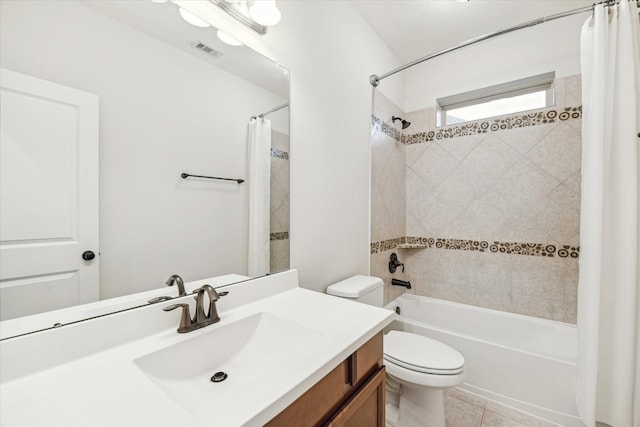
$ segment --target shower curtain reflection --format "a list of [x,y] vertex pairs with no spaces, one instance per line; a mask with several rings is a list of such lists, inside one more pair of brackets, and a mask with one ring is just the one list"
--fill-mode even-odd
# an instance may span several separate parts
[[248,276],[259,276],[269,273],[270,261],[270,229],[269,225],[270,201],[270,162],[271,140],[271,121],[263,118],[251,118],[248,127],[248,148],[249,158],[248,173],[249,193]]

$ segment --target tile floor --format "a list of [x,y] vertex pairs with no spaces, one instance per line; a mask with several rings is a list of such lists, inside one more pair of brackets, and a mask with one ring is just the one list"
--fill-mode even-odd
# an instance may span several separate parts
[[458,388],[447,389],[444,394],[445,404],[446,427],[560,427],[559,425],[531,415],[463,390]]

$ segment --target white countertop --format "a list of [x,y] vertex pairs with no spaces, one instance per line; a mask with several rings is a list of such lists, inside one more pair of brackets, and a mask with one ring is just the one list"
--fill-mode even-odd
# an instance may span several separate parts
[[[18,426],[211,426],[219,427],[261,426],[284,409],[353,352],[391,322],[394,312],[298,288],[295,274],[295,286],[286,286],[276,294],[228,309],[219,307],[221,322],[187,334],[176,334],[178,315],[161,312],[161,307],[150,307],[142,310],[159,310],[163,319],[170,318],[175,324],[138,339],[128,338],[105,348],[87,343],[90,350],[71,353],[67,360],[59,354],[53,356],[52,366],[38,367],[39,363],[47,363],[46,353],[56,341],[49,337],[41,340],[45,348],[31,348],[38,353],[22,359],[15,352],[25,352],[26,344],[17,342],[7,347],[8,361],[0,360],[2,365],[0,389],[0,423],[3,427]],[[136,365],[135,360],[161,348],[205,333],[213,328],[221,328],[256,313],[262,313],[296,323],[317,332],[317,336],[302,346],[292,342],[290,348],[281,348],[283,365],[279,367],[266,366],[247,384],[242,384],[241,398],[226,390],[233,386],[231,375],[224,383],[210,384],[212,388],[229,382],[215,397],[203,404],[187,409],[168,396]],[[241,284],[244,288],[277,281],[279,274]],[[20,337],[0,343],[0,355],[4,357],[2,345],[30,337]],[[191,360],[173,360],[168,363],[188,364]],[[109,334],[122,334],[123,330],[109,330]],[[287,272],[280,280],[291,280]],[[27,367],[16,367],[26,359]],[[216,344],[224,347],[224,341]]]

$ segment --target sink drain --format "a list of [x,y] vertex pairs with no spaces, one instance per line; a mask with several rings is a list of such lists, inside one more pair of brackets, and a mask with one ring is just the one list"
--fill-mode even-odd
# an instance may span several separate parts
[[215,383],[224,381],[228,376],[225,372],[219,371],[221,372],[217,372],[210,378],[211,382],[213,382]]

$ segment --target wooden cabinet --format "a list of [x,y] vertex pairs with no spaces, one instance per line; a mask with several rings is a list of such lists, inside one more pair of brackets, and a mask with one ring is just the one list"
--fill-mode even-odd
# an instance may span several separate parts
[[352,396],[349,400],[330,420],[327,424],[328,427],[385,427],[385,368],[383,366],[367,381],[357,393]]
[[385,387],[385,371],[382,359],[383,336],[381,331],[341,363],[309,390],[288,407],[265,425],[269,427],[317,427],[321,426],[334,427],[384,427]]

